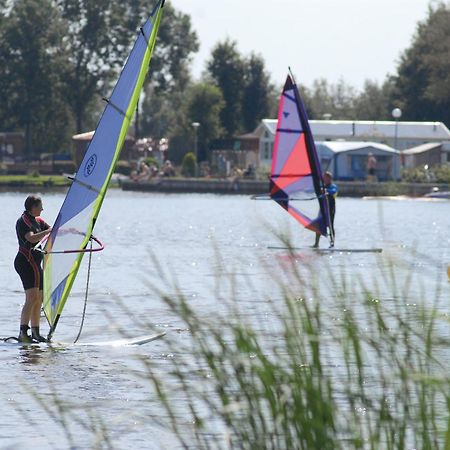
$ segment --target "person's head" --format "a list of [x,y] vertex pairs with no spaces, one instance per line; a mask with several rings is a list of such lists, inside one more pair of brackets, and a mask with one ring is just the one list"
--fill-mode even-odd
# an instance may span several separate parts
[[35,217],[39,216],[43,209],[42,204],[42,200],[39,196],[35,195],[29,195],[26,199],[24,205],[25,206],[25,210],[30,214]]
[[333,178],[332,173],[330,171],[326,171],[323,176],[324,183],[327,184],[331,183]]

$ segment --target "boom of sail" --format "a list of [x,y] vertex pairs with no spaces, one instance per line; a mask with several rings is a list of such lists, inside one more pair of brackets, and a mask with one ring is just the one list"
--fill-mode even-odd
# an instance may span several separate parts
[[[270,197],[280,205],[304,227],[316,233],[327,236],[327,229],[331,229],[328,200],[324,188],[320,164],[305,108],[292,77],[288,74],[281,96],[279,104],[277,127],[275,137],[270,180]],[[293,203],[294,200],[305,200],[300,201]]]
[[50,326],[48,338],[52,336],[70,292],[84,254],[91,238],[94,226],[135,110],[153,52],[160,23],[165,0],[159,0],[149,18],[141,29],[131,52],[105,108],[92,139],[56,219],[44,248],[44,280],[43,303],[44,311]]

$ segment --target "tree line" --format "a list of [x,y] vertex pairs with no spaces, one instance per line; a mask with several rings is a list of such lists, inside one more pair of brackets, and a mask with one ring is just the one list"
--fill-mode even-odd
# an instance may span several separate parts
[[[103,109],[102,97],[108,97],[137,32],[137,24],[142,24],[148,13],[148,2],[141,0],[0,0],[0,131],[24,131],[26,138],[27,155],[31,157],[46,152],[63,152],[70,148],[70,135],[94,128]],[[165,12],[149,74],[133,128],[135,135],[170,139],[169,155],[177,161],[193,146],[193,123],[198,122],[199,159],[205,159],[211,141],[253,131],[263,117],[276,117],[276,107],[282,80],[272,81],[260,54],[243,55],[239,52],[237,43],[229,39],[217,43],[211,52],[200,80],[193,80],[190,69],[192,58],[199,48],[199,40],[188,15],[176,10],[167,2]],[[429,6],[426,18],[418,24],[410,46],[401,54],[396,73],[389,75],[381,84],[368,79],[360,91],[343,81],[333,84],[322,78],[318,79],[310,87],[300,86],[311,119],[331,117],[335,119],[390,120],[393,107],[401,107],[404,120],[442,121],[450,125],[450,4],[445,2],[436,2]]]

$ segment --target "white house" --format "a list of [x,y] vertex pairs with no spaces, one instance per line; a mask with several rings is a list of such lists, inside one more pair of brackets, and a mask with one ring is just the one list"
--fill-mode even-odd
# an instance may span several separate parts
[[[334,143],[328,148],[336,157],[335,161],[338,177],[352,179],[363,178],[362,169],[358,169],[365,154],[366,159],[369,151],[378,156],[381,179],[398,179],[400,168],[396,164],[400,159],[396,150],[404,151],[406,149],[429,143],[439,143],[444,152],[450,151],[450,130],[441,122],[406,122],[384,121],[348,120],[310,120],[309,122],[315,141],[329,144]],[[259,138],[259,165],[267,167],[271,166],[277,119],[263,119],[254,132]],[[342,165],[345,158],[350,165],[345,169]],[[347,153],[346,157],[337,155]],[[387,168],[388,160],[392,166]],[[352,146],[353,142],[357,147]]]
[[[309,120],[310,125],[315,141],[368,141],[387,145],[398,150],[402,150],[428,143],[440,143],[445,151],[450,149],[450,130],[441,122],[407,122],[385,121],[349,121],[327,120]],[[260,165],[270,165],[277,122],[276,119],[264,119],[254,132],[260,139]]]

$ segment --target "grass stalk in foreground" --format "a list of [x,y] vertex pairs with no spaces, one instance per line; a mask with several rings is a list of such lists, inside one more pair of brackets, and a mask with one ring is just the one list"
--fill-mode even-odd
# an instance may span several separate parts
[[[415,298],[411,273],[400,273],[393,260],[380,270],[374,287],[369,288],[362,279],[334,276],[326,265],[318,278],[316,268],[297,263],[293,253],[291,261],[276,270],[268,267],[268,275],[275,272],[279,296],[265,299],[271,312],[269,321],[251,320],[235,299],[221,298],[219,292],[237,292],[236,280],[218,290],[216,299],[222,302],[223,312],[212,317],[195,308],[180,292],[175,297],[161,294],[173,313],[191,333],[191,340],[184,342],[176,339],[169,342],[178,356],[174,358],[170,381],[162,383],[149,368],[148,374],[154,381],[167,409],[177,422],[173,430],[180,438],[180,443],[193,440],[198,448],[290,449],[403,449],[410,448],[433,449],[449,449],[449,388],[448,365],[450,361],[449,339],[445,329],[449,323],[438,310],[441,293],[440,281],[427,297]],[[170,401],[171,395],[190,399],[183,407]],[[192,427],[186,425],[187,417],[193,417]],[[170,391],[176,385],[183,393]],[[238,288],[243,289],[248,281],[244,280]]]
[[[152,269],[163,285],[172,287],[162,291],[152,287],[171,311],[173,319],[185,333],[169,333],[165,338],[167,349],[173,356],[162,361],[141,354],[140,359],[143,369],[138,374],[143,385],[153,387],[151,396],[141,401],[150,405],[142,414],[141,423],[147,422],[146,413],[157,400],[159,405],[152,417],[153,424],[173,433],[182,448],[217,449],[389,449],[450,449],[450,396],[448,368],[450,353],[447,317],[440,312],[440,303],[446,291],[439,278],[432,289],[418,289],[416,280],[420,275],[412,269],[402,268],[394,261],[381,260],[372,281],[344,268],[337,275],[323,257],[319,262],[321,270],[317,270],[317,259],[308,265],[293,253],[275,263],[266,261],[267,284],[255,286],[251,276],[225,277],[219,272],[215,280],[214,308],[197,307],[155,260]],[[112,441],[113,428],[84,424],[96,440],[100,436],[107,447]],[[70,427],[77,414],[76,408],[59,408],[67,417],[60,425]],[[239,297],[241,292],[253,292],[251,300]]]

